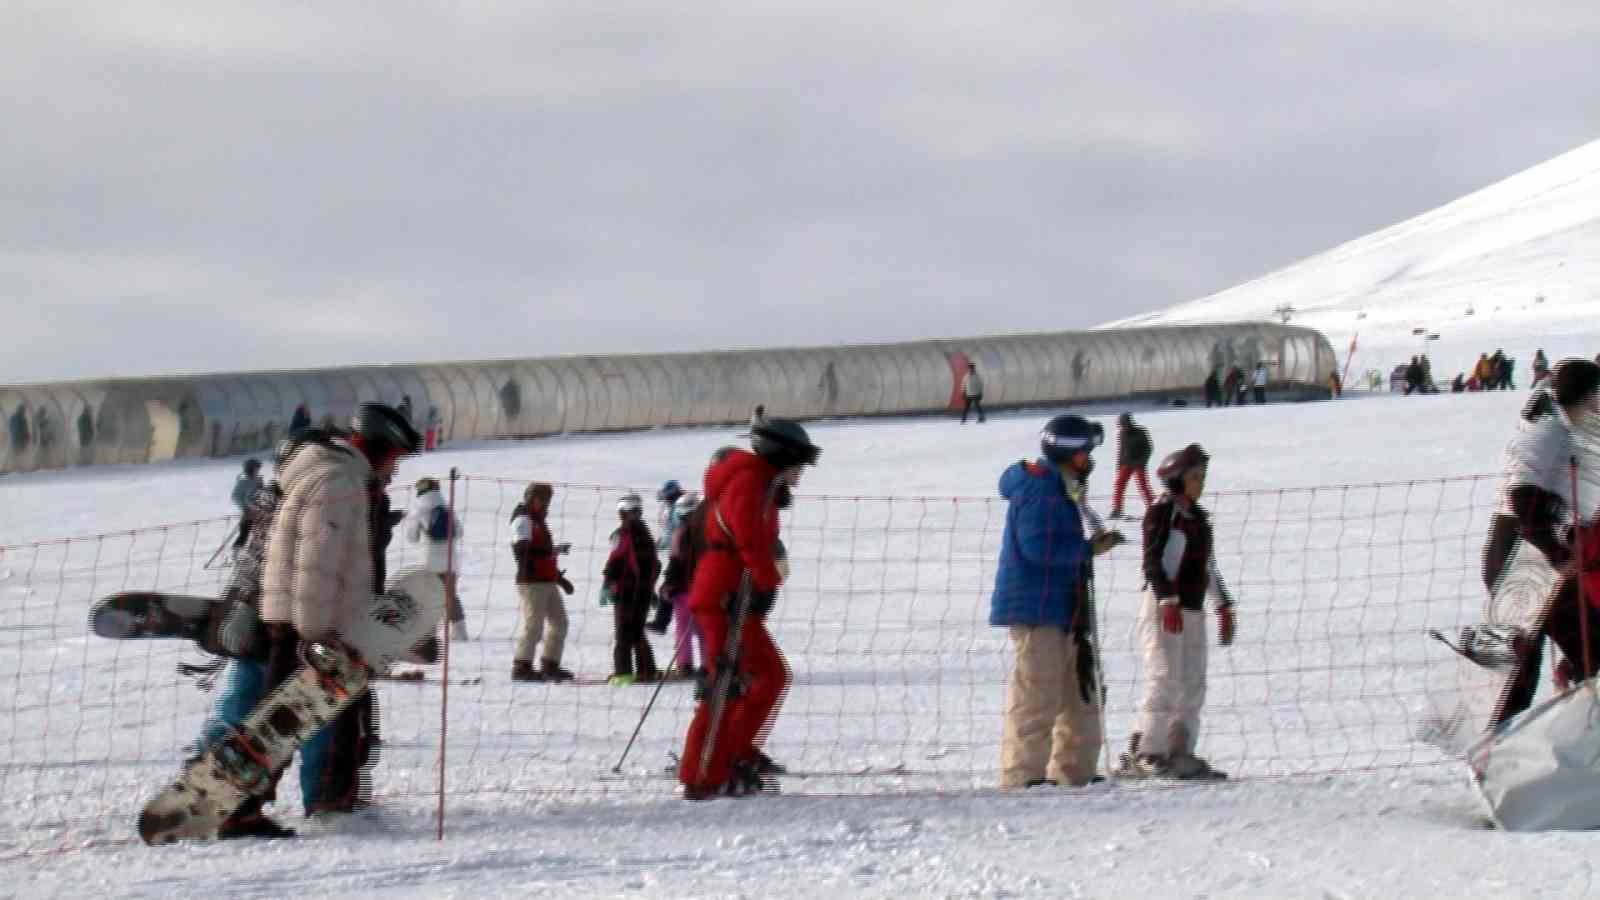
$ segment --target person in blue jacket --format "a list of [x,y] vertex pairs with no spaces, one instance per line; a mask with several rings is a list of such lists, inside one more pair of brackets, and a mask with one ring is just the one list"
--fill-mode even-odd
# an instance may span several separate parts
[[1124,540],[1118,531],[1096,531],[1092,538],[1084,538],[1083,487],[1093,466],[1091,451],[1103,441],[1102,427],[1072,414],[1051,418],[1041,434],[1042,458],[1014,463],[1001,476],[998,489],[1008,504],[989,624],[1008,629],[1016,659],[1008,690],[1001,749],[1001,788],[1017,788],[1066,783],[1081,786],[1097,778],[1097,760],[1102,742],[1101,701],[1092,644],[1093,612],[1089,602],[1092,557],[1109,550]]

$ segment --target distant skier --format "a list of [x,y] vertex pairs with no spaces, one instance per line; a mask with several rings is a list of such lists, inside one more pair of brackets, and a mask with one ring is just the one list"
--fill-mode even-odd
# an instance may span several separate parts
[[1126,490],[1130,479],[1136,481],[1147,509],[1154,501],[1146,471],[1153,449],[1151,438],[1147,429],[1135,423],[1130,413],[1123,412],[1118,419],[1117,456],[1117,471],[1114,485],[1110,518],[1115,519],[1123,518],[1123,507]]
[[961,389],[964,400],[964,407],[960,423],[965,424],[969,413],[975,410],[977,417],[977,423],[985,423],[985,416],[982,406],[982,401],[984,393],[984,382],[974,363],[969,362],[968,370],[962,378]]
[[1221,391],[1221,387],[1216,370],[1212,368],[1207,374],[1203,387],[1206,408],[1224,405]]
[[1092,587],[1083,576],[1092,556],[1105,553],[1123,541],[1119,531],[1101,532],[1085,540],[1082,507],[1083,480],[1094,465],[1090,454],[1103,440],[1101,427],[1073,414],[1051,418],[1040,435],[1041,458],[1011,464],[999,478],[999,491],[1008,503],[991,605],[989,625],[1007,629],[1016,659],[1008,687],[1001,745],[1000,786],[1007,789],[1066,783],[1083,786],[1095,778],[1102,739],[1101,714],[1102,692],[1097,680],[1088,599]]
[[1215,561],[1212,529],[1207,511],[1197,503],[1204,490],[1209,457],[1197,443],[1169,455],[1157,470],[1167,492],[1145,515],[1143,561],[1146,584],[1134,630],[1143,646],[1145,679],[1144,691],[1123,772],[1134,777],[1201,779],[1223,776],[1195,753],[1200,731],[1200,714],[1205,699],[1208,639],[1203,604],[1208,595],[1214,600],[1218,621],[1218,643],[1230,647],[1236,630],[1232,598],[1224,585]]
[[684,493],[682,486],[676,479],[670,479],[662,484],[655,495],[658,505],[656,519],[657,551],[663,558],[670,550],[674,533],[678,526],[680,517],[676,507],[676,502]]
[[421,545],[426,570],[438,575],[445,589],[447,605],[447,626],[452,640],[465,641],[469,639],[464,610],[458,591],[459,573],[462,561],[459,547],[465,531],[457,516],[449,509],[436,478],[424,477],[415,482],[415,497],[406,518],[405,534],[408,542]]
[[1548,360],[1542,348],[1538,348],[1532,363],[1533,380],[1530,387],[1536,387],[1550,374]]
[[645,629],[660,567],[654,539],[643,519],[641,498],[636,493],[622,495],[617,504],[619,526],[610,536],[611,550],[604,567],[603,588],[612,606],[614,620],[613,681],[617,683],[648,682],[659,680],[660,674]]
[[[738,794],[767,789],[775,768],[762,749],[790,681],[789,668],[764,624],[782,581],[777,561],[780,510],[788,507],[804,467],[817,464],[821,452],[801,425],[791,420],[774,417],[752,431],[752,449],[724,452],[706,471],[702,503],[704,550],[694,569],[689,605],[703,636],[703,657],[707,666],[705,700],[698,705],[687,734],[678,774],[687,799],[704,799],[720,792]],[[737,653],[726,653],[734,615],[742,606],[746,614],[739,620]],[[715,703],[722,702],[713,746],[707,747]],[[731,688],[724,698],[710,696],[724,683]],[[731,668],[731,679],[718,676]]]
[[[512,551],[516,566],[515,582],[521,605],[521,628],[515,644],[511,677],[513,681],[539,681],[562,682],[573,680],[573,673],[561,667],[569,621],[563,595],[570,596],[575,589],[558,565],[558,557],[570,551],[570,544],[556,544],[546,519],[553,496],[553,486],[535,481],[524,490],[523,501],[512,512]],[[542,640],[544,645],[537,670],[534,665],[536,649]]]
[[1254,399],[1257,405],[1264,405],[1266,401],[1266,390],[1269,378],[1266,362],[1262,361],[1256,364],[1251,380]]
[[255,458],[249,458],[243,462],[241,473],[236,478],[230,497],[231,501],[240,515],[236,539],[233,545],[235,552],[247,543],[253,523],[247,513],[251,502],[255,495],[263,486],[263,481],[259,474],[261,467],[260,461]]
[[311,424],[311,416],[305,403],[297,405],[291,417],[287,436],[292,440],[297,437],[299,433],[309,428]]
[[1237,404],[1242,401],[1244,389],[1244,374],[1237,366],[1230,366],[1224,380],[1223,387],[1224,392],[1223,401],[1223,406]]

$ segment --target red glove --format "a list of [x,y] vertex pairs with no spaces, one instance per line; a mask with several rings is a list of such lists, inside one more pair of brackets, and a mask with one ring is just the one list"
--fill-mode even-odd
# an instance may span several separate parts
[[1183,630],[1182,608],[1177,603],[1161,603],[1160,610],[1163,631],[1173,634],[1181,634]]

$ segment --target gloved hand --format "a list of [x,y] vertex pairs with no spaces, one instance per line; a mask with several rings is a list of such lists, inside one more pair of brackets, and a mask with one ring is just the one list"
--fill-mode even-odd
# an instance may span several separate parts
[[237,657],[248,657],[254,650],[257,643],[257,632],[260,625],[259,615],[255,607],[239,601],[226,613],[218,633],[218,643],[230,654]]
[[749,606],[749,612],[761,619],[765,619],[774,607],[776,599],[776,593],[771,591],[759,591],[753,590],[750,597]]
[[1098,684],[1096,660],[1093,646],[1085,634],[1075,635],[1076,653],[1076,673],[1081,696],[1084,702],[1091,705],[1104,702],[1104,696]]
[[1097,532],[1090,540],[1092,554],[1100,555],[1125,542],[1125,538],[1119,530],[1113,530]]
[[557,584],[566,596],[570,596],[575,592],[575,588],[569,579],[565,578],[564,572],[558,575]]
[[1165,632],[1173,634],[1181,634],[1183,630],[1183,621],[1182,610],[1175,598],[1168,598],[1161,601],[1160,612],[1162,627]]
[[1570,660],[1564,658],[1554,666],[1552,674],[1555,689],[1559,691],[1565,691],[1571,686],[1576,671]]
[[554,550],[557,555],[564,555],[569,553],[572,545],[569,543],[562,543],[555,545]]
[[673,605],[667,597],[658,595],[655,599],[655,615],[651,622],[647,623],[646,628],[658,634],[665,634],[673,616]]
[[1236,622],[1232,604],[1217,609],[1218,623],[1218,636],[1219,644],[1225,647],[1232,645],[1235,635]]

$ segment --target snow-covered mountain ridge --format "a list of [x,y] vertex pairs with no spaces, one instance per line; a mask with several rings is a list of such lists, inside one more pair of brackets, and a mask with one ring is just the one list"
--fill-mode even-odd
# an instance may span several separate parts
[[1433,210],[1208,297],[1109,323],[1100,327],[1280,319],[1282,307],[1290,307],[1289,321],[1323,331],[1344,359],[1353,336],[1359,343],[1351,374],[1372,368],[1386,370],[1414,353],[1427,352],[1433,360],[1436,379],[1468,367],[1479,353],[1504,347],[1524,374],[1535,349],[1542,346],[1552,359],[1571,354],[1593,355],[1600,350],[1600,141],[1595,141]]

